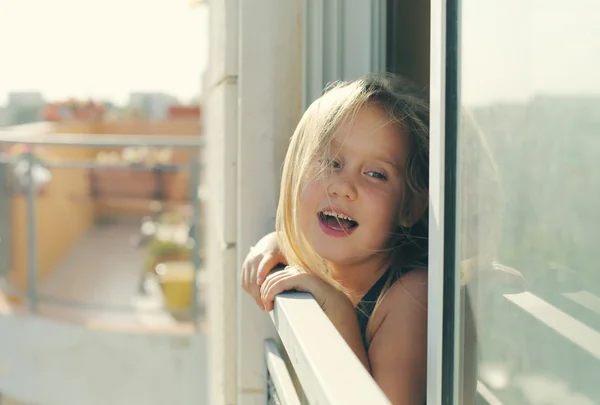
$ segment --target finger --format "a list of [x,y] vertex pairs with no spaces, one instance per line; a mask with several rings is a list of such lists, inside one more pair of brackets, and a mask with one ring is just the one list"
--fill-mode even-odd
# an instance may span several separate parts
[[259,288],[254,281],[255,279],[256,270],[262,258],[261,254],[250,259],[247,257],[242,267],[242,273],[240,277],[241,279],[242,288],[247,292],[260,308],[264,310],[264,306],[260,297],[260,293]]
[[263,291],[263,302],[265,302],[265,307],[267,311],[271,311],[274,307],[274,300],[277,295],[286,291],[293,290],[305,291],[308,289],[303,284],[304,275],[298,274],[293,274],[289,273],[272,281],[267,289]]
[[260,265],[264,259],[264,257],[261,253],[261,255],[257,255],[252,261],[251,271],[248,276],[249,278],[248,280],[249,284],[255,284],[256,279],[259,269]]
[[245,261],[242,267],[242,272],[240,276],[242,288],[247,292],[251,294],[251,282],[252,278],[251,276],[252,274],[253,264],[251,260],[245,260]]
[[287,269],[285,270],[279,271],[274,273],[270,273],[266,278],[265,280],[259,288],[260,288],[261,295],[263,295],[265,291],[269,289],[273,284],[286,277],[289,275]]
[[[270,274],[260,288],[261,298],[265,310],[268,311],[272,310],[273,306],[273,301],[276,294],[273,292],[277,285],[281,285],[282,281],[291,276],[290,273],[285,270],[283,270],[275,273]],[[284,290],[280,290],[280,292]]]
[[271,254],[268,254],[263,257],[258,266],[256,276],[254,279],[258,285],[262,284],[269,273],[279,264],[279,260],[276,256]]
[[260,255],[255,257],[252,263],[251,269],[248,273],[248,292],[256,302],[261,309],[265,309],[262,300],[261,301],[260,286],[256,282],[256,275],[258,271],[258,268],[264,256]]
[[262,298],[265,305],[266,310],[269,311],[273,309],[273,303],[276,296],[282,292],[292,290],[305,291],[310,291],[311,287],[310,283],[312,279],[305,273],[299,272],[295,269],[290,269],[288,268],[275,276],[269,277],[261,289]]
[[[252,264],[256,261],[256,256],[252,252],[252,248],[251,248],[243,263],[242,268],[242,272],[240,276],[242,286],[244,290],[250,293],[251,278],[252,270],[256,266]],[[260,259],[257,261],[260,262]]]
[[246,261],[245,261],[242,266],[242,270],[240,276],[240,281],[242,288],[246,291],[248,291],[247,287],[248,285],[248,266]]

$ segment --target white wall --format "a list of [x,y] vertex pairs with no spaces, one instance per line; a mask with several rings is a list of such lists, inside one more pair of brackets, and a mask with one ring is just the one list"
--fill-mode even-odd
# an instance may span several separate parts
[[238,0],[216,0],[209,3],[209,60],[204,79],[204,122],[206,145],[205,151],[206,161],[203,183],[207,186],[206,216],[206,267],[208,274],[207,312],[210,331],[208,336],[209,404],[214,405],[234,404],[236,400],[237,374],[236,344],[237,340],[237,249],[236,245],[237,221],[237,165],[238,67]]
[[205,79],[205,91],[207,155],[206,182],[209,192],[208,204],[207,267],[210,273],[209,287],[209,341],[210,403],[214,405],[264,403],[264,338],[273,333],[270,321],[241,290],[239,280],[242,261],[250,246],[266,233],[273,230],[281,167],[288,141],[301,115],[302,69],[301,0],[283,2],[272,0],[245,2],[216,0],[210,2],[210,39],[209,64]]
[[[241,2],[240,14],[239,93],[238,172],[238,225],[237,230],[238,262],[236,270],[240,272],[242,263],[249,249],[261,237],[275,228],[275,218],[280,186],[281,168],[290,138],[302,114],[302,1],[256,0],[250,2]],[[270,319],[242,289],[238,287],[238,404],[265,404],[265,382],[264,338],[276,334]]]

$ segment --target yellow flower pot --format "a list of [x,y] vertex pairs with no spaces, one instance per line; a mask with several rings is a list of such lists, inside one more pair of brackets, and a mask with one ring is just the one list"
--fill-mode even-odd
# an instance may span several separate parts
[[161,288],[163,292],[165,305],[166,309],[184,309],[191,308],[192,302],[192,295],[193,275],[194,269],[192,263],[187,261],[166,262],[156,265],[156,270]]

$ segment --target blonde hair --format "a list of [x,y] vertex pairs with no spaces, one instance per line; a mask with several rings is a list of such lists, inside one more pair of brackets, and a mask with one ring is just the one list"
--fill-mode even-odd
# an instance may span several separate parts
[[[428,187],[429,123],[428,103],[424,93],[402,78],[390,74],[380,75],[369,75],[355,81],[333,83],[321,97],[311,104],[301,119],[292,137],[284,163],[276,225],[280,248],[290,264],[299,266],[348,294],[348,291],[330,276],[327,262],[316,253],[305,238],[300,229],[298,215],[299,198],[308,179],[314,174],[315,164],[328,149],[340,125],[353,119],[362,106],[374,105],[390,116],[390,120],[409,135],[411,148],[405,166],[405,196],[401,209],[402,217],[414,215],[414,206],[419,197],[427,194]],[[394,257],[392,268],[381,296],[402,275],[402,269],[408,266],[426,266],[427,240],[426,226],[427,210],[422,208],[422,215],[412,228],[403,228],[398,225],[398,232],[390,238],[388,249]]]

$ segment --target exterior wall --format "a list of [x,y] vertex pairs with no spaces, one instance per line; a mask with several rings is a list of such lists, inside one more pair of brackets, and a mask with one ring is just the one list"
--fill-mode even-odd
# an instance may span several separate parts
[[208,337],[208,367],[210,374],[209,404],[214,405],[236,404],[237,371],[236,344],[237,337],[236,298],[238,283],[236,269],[237,262],[236,231],[237,214],[236,187],[237,178],[236,163],[236,153],[238,101],[238,0],[219,0],[209,2],[209,53],[207,70],[204,77],[203,112],[206,130],[206,166],[204,183],[207,190],[206,197],[206,233],[212,237],[206,237],[206,267],[208,271],[209,285],[207,305],[208,321],[211,331]]
[[[71,169],[53,169],[51,181],[41,195],[37,196],[35,207],[36,215],[38,266],[38,277],[41,278],[48,274],[64,257],[90,228],[94,222],[95,208],[92,201],[78,199],[77,197],[86,194],[89,186],[86,174],[83,170]],[[17,195],[12,198],[12,229],[13,267],[10,273],[11,283],[25,291],[28,285],[27,208],[27,200],[25,195]],[[91,157],[89,149],[72,147],[49,147],[45,148],[50,156],[61,158],[79,159]]]
[[[201,133],[200,119],[192,118],[163,121],[131,120],[121,120],[97,122],[87,122],[69,121],[56,123],[56,133],[86,133],[120,135],[143,135],[150,136],[166,135],[198,137]],[[164,182],[166,197],[169,201],[185,202],[189,200],[189,172],[185,170],[177,173],[168,173],[164,175]],[[98,201],[96,205],[97,213],[101,215],[116,215],[148,213],[147,202],[138,203],[134,201],[116,201]],[[128,181],[134,181],[137,194],[146,198],[151,195],[154,188],[154,180],[150,172],[136,172],[126,171]],[[173,150],[173,156],[172,161],[177,164],[183,164],[189,162],[192,156],[197,153],[196,149],[187,150],[178,148]],[[121,152],[122,148],[93,148],[92,152],[94,156],[101,151],[109,152],[114,151]],[[113,172],[102,172],[103,176],[113,177],[124,173]],[[110,178],[102,183],[111,183]]]
[[[238,222],[237,235],[238,257],[236,269],[239,275],[244,258],[249,250],[261,237],[275,229],[275,217],[279,195],[281,168],[290,139],[301,117],[303,80],[302,57],[302,1],[291,1],[263,0],[250,3],[242,1],[240,11],[239,118],[238,149]],[[238,404],[265,404],[266,375],[264,369],[264,338],[276,335],[272,321],[241,288],[238,280]]]
[[242,261],[251,244],[273,229],[278,195],[280,167],[290,137],[300,117],[301,111],[302,68],[301,1],[285,2],[264,0],[247,5],[232,1],[216,1],[210,3],[210,46],[209,66],[205,78],[205,112],[207,139],[206,184],[209,190],[207,226],[211,238],[207,238],[207,267],[210,272],[209,322],[211,326],[209,367],[211,371],[211,404],[265,404],[264,339],[274,331],[269,319],[239,288],[239,273]]

